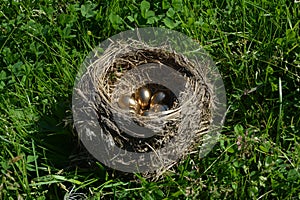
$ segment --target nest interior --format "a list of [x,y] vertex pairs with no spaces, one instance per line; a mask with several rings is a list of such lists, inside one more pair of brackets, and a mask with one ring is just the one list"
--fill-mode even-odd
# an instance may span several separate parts
[[[97,60],[95,67],[95,72],[97,79],[96,87],[100,98],[98,98],[98,108],[99,122],[103,124],[107,130],[107,133],[112,135],[115,143],[118,147],[123,148],[129,151],[138,152],[143,152],[152,151],[163,147],[176,133],[180,124],[176,118],[174,118],[165,123],[165,127],[163,132],[150,138],[135,138],[128,135],[121,130],[117,131],[108,125],[112,123],[102,123],[101,118],[106,118],[112,121],[114,120],[110,109],[114,106],[110,104],[113,100],[111,95],[123,74],[140,65],[148,63],[162,63],[174,69],[179,72],[189,81],[201,88],[200,90],[194,91],[197,99],[201,100],[201,107],[198,108],[201,110],[201,123],[198,128],[196,126],[196,135],[201,136],[209,127],[211,119],[211,91],[209,88],[201,78],[196,69],[195,63],[190,62],[186,57],[173,51],[174,52],[167,51],[163,48],[144,46],[140,47],[132,45],[127,45],[117,44],[118,47],[111,46],[106,52],[105,60],[102,55],[101,59]],[[201,143],[201,137],[195,137],[190,150]],[[137,124],[143,124],[142,118],[132,116]],[[180,108],[180,105],[171,107],[171,109],[179,108],[176,111],[177,114],[183,112]],[[119,108],[114,107],[114,109],[118,112]],[[153,89],[159,86],[152,86]],[[115,51],[117,47],[119,49]]]

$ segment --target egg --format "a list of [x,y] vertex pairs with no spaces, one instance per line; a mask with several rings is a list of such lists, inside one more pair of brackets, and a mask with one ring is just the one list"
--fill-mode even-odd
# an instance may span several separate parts
[[149,112],[158,112],[167,111],[169,108],[167,105],[155,104],[150,107]]
[[166,100],[166,96],[168,96],[163,92],[161,91],[156,93],[151,97],[150,106],[152,106],[156,104],[161,104]]
[[144,116],[148,116],[152,113],[148,111],[150,110],[144,110],[146,111],[142,111],[141,115]]
[[118,105],[121,109],[125,109],[125,110],[129,109],[130,111],[139,112],[140,107],[137,101],[133,98],[129,96],[125,95],[124,95],[119,98]]
[[138,89],[135,94],[135,98],[136,100],[139,104],[142,109],[144,109],[149,106],[149,102],[151,98],[151,92],[148,88],[144,87],[142,87]]

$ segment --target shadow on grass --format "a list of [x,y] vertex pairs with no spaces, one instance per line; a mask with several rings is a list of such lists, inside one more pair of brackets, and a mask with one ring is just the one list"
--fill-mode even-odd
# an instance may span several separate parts
[[[40,154],[43,152],[43,156],[39,161],[39,166],[46,167],[48,168],[48,172],[45,171],[40,173],[40,177],[44,176],[45,177],[50,174],[54,175],[55,174],[65,178],[66,181],[59,182],[62,184],[47,184],[47,190],[50,190],[48,198],[58,198],[63,199],[67,190],[71,190],[75,183],[70,180],[75,180],[82,183],[88,179],[85,177],[94,177],[100,181],[104,181],[106,176],[106,169],[103,167],[91,156],[80,142],[77,135],[76,131],[73,127],[71,108],[71,100],[66,100],[62,98],[57,100],[56,104],[51,105],[47,115],[42,116],[38,123],[39,130],[39,134],[35,136],[36,143],[38,146],[38,150]],[[41,180],[45,182],[51,181],[51,177],[49,180]],[[74,187],[77,187],[81,184],[79,184]]]

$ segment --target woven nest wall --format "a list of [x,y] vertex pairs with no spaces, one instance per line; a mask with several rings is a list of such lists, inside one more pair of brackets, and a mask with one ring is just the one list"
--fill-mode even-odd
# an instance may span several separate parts
[[[198,152],[200,147],[205,152],[205,147],[210,145],[212,135],[206,137],[212,129],[213,114],[216,104],[215,94],[211,82],[207,81],[211,63],[211,59],[193,60],[173,49],[167,44],[159,46],[152,46],[139,40],[131,40],[123,41],[113,41],[100,55],[98,51],[94,52],[92,58],[88,63],[86,70],[78,83],[76,90],[79,95],[75,99],[76,104],[85,105],[75,113],[75,117],[84,115],[88,116],[92,115],[96,118],[101,130],[97,130],[98,126],[94,121],[88,122],[78,121],[76,127],[91,126],[87,128],[82,128],[79,135],[87,135],[92,138],[100,137],[100,140],[108,141],[109,147],[101,150],[106,152],[111,157],[101,161],[106,165],[128,173],[133,168],[127,167],[134,163],[138,165],[136,172],[141,171],[146,176],[157,177],[190,154]],[[118,104],[122,96],[134,94],[141,87],[147,87],[153,94],[158,90],[166,90],[169,95],[168,102],[168,109],[164,111],[153,113],[147,116],[121,108]],[[152,133],[142,137],[133,133],[142,127],[140,131],[147,130]],[[153,81],[152,77],[157,77],[156,73],[160,73],[160,77]],[[98,142],[99,149],[104,143]],[[98,151],[96,156],[102,152]],[[122,165],[122,167],[113,167]]]

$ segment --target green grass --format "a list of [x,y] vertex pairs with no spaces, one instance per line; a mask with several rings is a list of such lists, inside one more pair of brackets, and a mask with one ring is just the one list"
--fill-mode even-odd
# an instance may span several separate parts
[[[275,2],[266,0],[195,0],[191,1],[175,0],[171,1],[159,0],[152,1],[151,5],[145,1],[131,0],[124,3],[116,0],[90,1],[65,0],[15,1],[2,0],[0,4],[0,168],[0,199],[63,199],[65,194],[110,199],[239,199],[299,199],[300,183],[300,38],[300,3],[292,0],[279,0]],[[103,40],[121,31],[146,26],[165,27],[179,31],[198,41],[214,59],[224,80],[229,107],[221,139],[210,153],[203,159],[188,158],[177,167],[175,174],[168,174],[160,181],[150,182],[140,177],[140,184],[128,181],[89,157],[79,144],[71,122],[71,100],[73,84],[77,71],[89,52]]]

